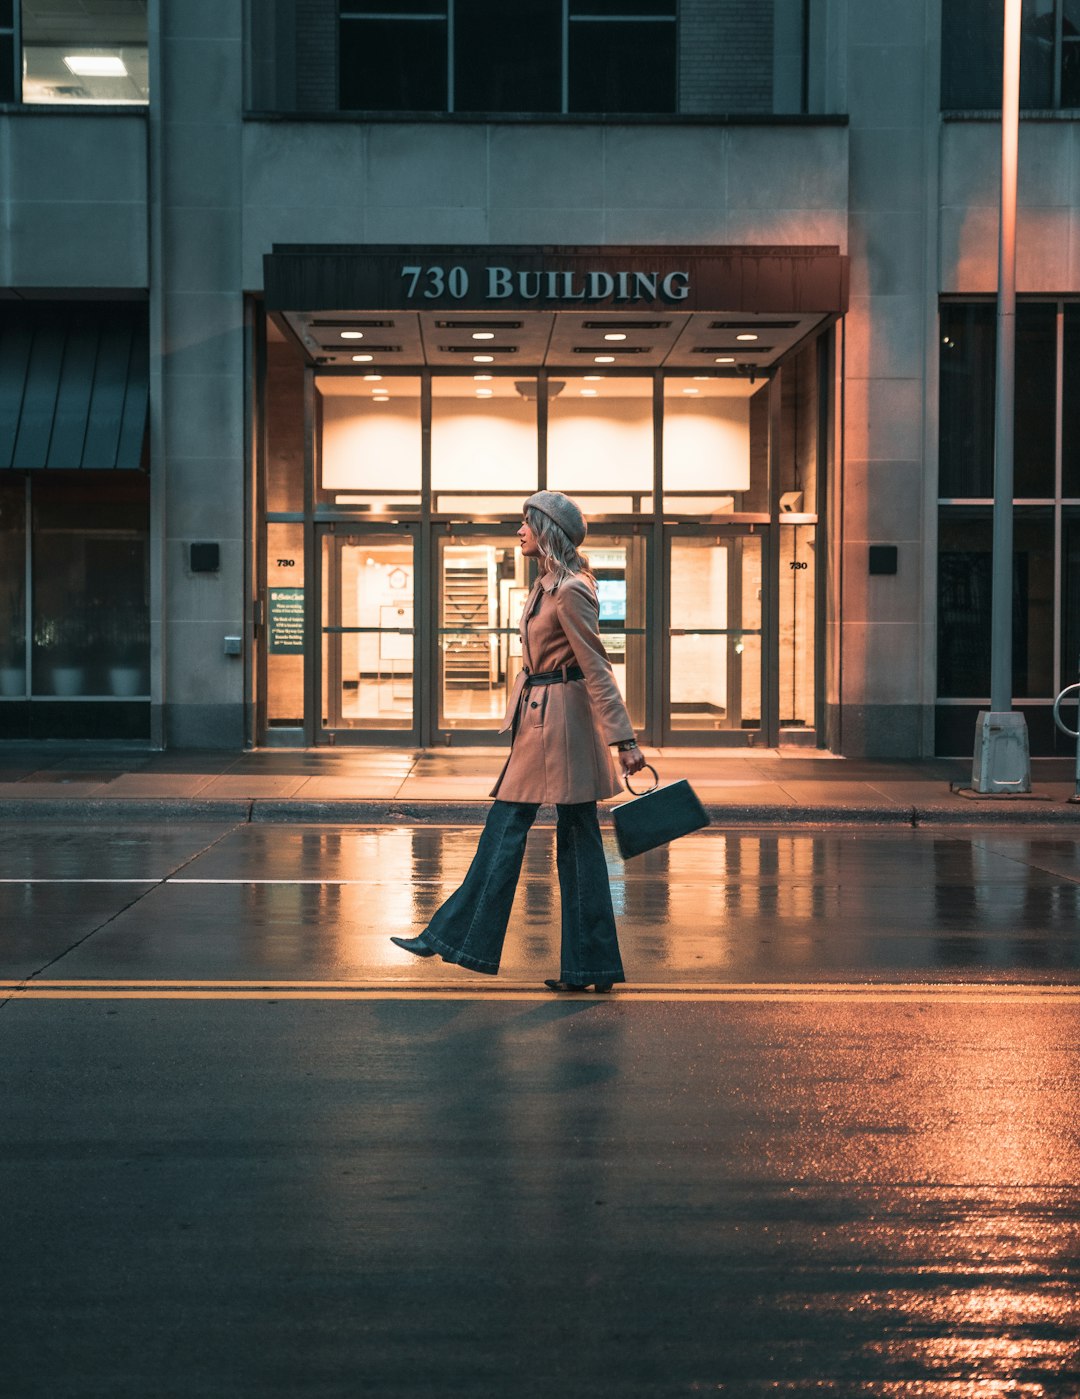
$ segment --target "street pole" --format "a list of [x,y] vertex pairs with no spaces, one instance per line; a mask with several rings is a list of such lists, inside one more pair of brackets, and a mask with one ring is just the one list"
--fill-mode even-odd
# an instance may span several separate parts
[[991,709],[979,715],[976,737],[973,788],[979,792],[1030,791],[1030,760],[1024,715],[1012,712],[1013,506],[1014,476],[1016,249],[1021,0],[1004,0],[1003,65],[995,407],[994,500],[992,538],[991,678]]

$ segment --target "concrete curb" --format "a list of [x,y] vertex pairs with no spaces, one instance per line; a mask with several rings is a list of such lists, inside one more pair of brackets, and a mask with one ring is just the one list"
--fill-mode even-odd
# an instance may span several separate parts
[[[33,822],[114,824],[180,822],[400,825],[447,824],[482,825],[491,802],[487,800],[465,802],[439,801],[314,800],[267,798],[238,799],[130,798],[50,798],[0,799],[0,822]],[[876,825],[893,827],[1009,825],[1066,825],[1080,823],[1080,805],[1038,801],[1023,805],[1015,799],[999,804],[954,800],[940,805],[862,804],[834,805],[706,804],[706,810],[714,827],[725,828]],[[554,808],[543,808],[538,824],[552,824],[555,816]],[[611,807],[601,807],[601,823],[611,824]]]

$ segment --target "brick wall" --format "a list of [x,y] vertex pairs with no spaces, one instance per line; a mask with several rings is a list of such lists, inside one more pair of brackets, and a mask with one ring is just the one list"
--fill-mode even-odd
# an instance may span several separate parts
[[679,111],[686,113],[771,113],[773,109],[773,69],[774,37],[773,4],[765,0],[680,0]]

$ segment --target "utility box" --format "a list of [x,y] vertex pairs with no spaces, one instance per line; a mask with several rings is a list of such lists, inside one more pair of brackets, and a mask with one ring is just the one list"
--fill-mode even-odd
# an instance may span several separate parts
[[1031,769],[1027,725],[1023,715],[1014,711],[1002,712],[979,712],[977,721],[973,765],[972,790],[980,793],[1031,792]]

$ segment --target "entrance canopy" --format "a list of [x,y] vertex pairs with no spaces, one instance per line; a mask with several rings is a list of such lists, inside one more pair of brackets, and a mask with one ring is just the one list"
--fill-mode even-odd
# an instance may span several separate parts
[[614,369],[669,369],[735,375],[767,370],[847,309],[847,260],[833,247],[731,248],[422,247],[279,245],[264,260],[266,307],[315,365],[330,367],[414,365],[448,368],[604,365]]

